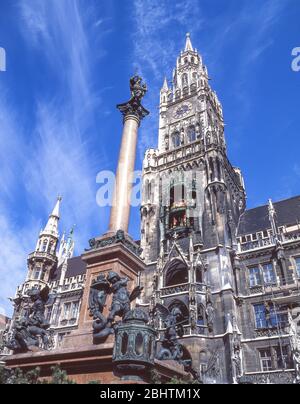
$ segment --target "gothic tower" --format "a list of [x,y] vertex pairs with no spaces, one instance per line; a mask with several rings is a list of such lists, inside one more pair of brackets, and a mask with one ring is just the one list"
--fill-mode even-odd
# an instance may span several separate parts
[[60,215],[59,213],[60,209],[61,197],[58,197],[56,204],[52,212],[44,229],[40,232],[36,246],[35,251],[28,255],[28,270],[26,282],[22,285],[21,293],[26,295],[26,291],[34,287],[38,287],[40,288],[44,286],[48,283],[52,270],[56,267],[57,261],[57,249],[59,238],[58,226]]
[[220,366],[221,363],[231,363],[232,349],[232,329],[238,334],[238,323],[235,298],[236,292],[236,231],[239,218],[245,207],[245,190],[240,170],[232,166],[227,158],[222,107],[215,92],[210,88],[208,72],[197,50],[193,48],[189,34],[187,33],[185,47],[177,59],[171,84],[165,79],[160,94],[158,148],[147,150],[143,164],[143,190],[141,212],[141,245],[148,270],[144,273],[142,281],[146,285],[153,280],[153,289],[146,287],[145,300],[151,307],[158,302],[171,308],[175,305],[179,306],[184,316],[184,334],[182,340],[206,379],[222,382],[234,380],[231,366]]

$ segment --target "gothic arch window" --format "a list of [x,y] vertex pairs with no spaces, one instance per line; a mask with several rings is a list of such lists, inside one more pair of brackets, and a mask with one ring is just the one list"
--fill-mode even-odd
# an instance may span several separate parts
[[55,242],[51,241],[48,246],[48,249],[47,251],[50,255],[53,251],[54,243]]
[[188,269],[185,263],[184,263],[180,260],[176,259],[169,264],[166,269],[165,278],[165,286],[172,286],[187,283],[188,281]]
[[194,142],[196,139],[196,134],[195,125],[194,127],[193,125],[189,127],[187,131],[188,139],[189,142]]
[[33,275],[34,280],[39,280],[40,278],[42,269],[40,265],[39,264],[37,265],[36,266],[34,270],[34,277]]
[[199,265],[196,269],[196,282],[199,283],[203,283],[203,272],[201,267],[200,269]]
[[193,82],[196,83],[197,81],[198,76],[196,72],[193,72],[192,76],[193,78]]
[[217,157],[216,163],[217,161],[217,172],[218,180],[221,181],[221,164],[219,159]]
[[214,181],[214,170],[213,159],[211,158],[209,158],[209,165],[210,177],[210,181]]
[[172,139],[173,147],[175,148],[180,147],[181,143],[180,136],[179,132],[174,132],[172,135]]
[[197,324],[198,326],[202,326],[205,325],[205,312],[204,308],[202,304],[198,304],[197,311]]
[[184,73],[182,76],[182,87],[184,87],[188,85],[188,77],[187,73]]
[[184,59],[184,63],[187,64],[188,62],[188,58],[186,56]]
[[194,63],[195,60],[194,57],[191,57],[191,63]]
[[182,315],[182,318],[177,320],[180,322],[183,321],[183,324],[188,324],[189,322],[189,311],[185,303],[178,299],[176,299],[172,301],[172,302],[168,307],[170,313],[173,310],[171,309],[177,308],[181,311]]

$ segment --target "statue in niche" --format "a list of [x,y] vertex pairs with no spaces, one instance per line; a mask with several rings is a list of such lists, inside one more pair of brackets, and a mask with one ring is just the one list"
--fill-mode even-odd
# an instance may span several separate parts
[[209,331],[211,331],[213,330],[213,326],[215,314],[215,311],[212,302],[209,300],[206,305],[206,310],[205,310],[207,321],[207,323]]
[[177,341],[177,336],[183,336],[183,316],[182,312],[178,306],[174,306],[170,312],[168,308],[161,304],[157,303],[154,310],[159,312],[162,319],[165,327],[166,327],[163,338],[161,341],[161,348],[157,355],[157,359],[161,360],[165,360],[169,359],[178,360],[182,359],[183,353],[182,345]]
[[12,335],[5,345],[8,349],[12,350],[16,353],[27,352],[33,347],[37,348],[42,347],[45,349],[50,349],[49,340],[48,329],[50,325],[46,320],[44,314],[46,304],[49,303],[49,287],[47,286],[41,290],[37,288],[33,288],[27,292],[28,296],[22,298],[23,303],[27,305],[27,310],[25,311],[25,315],[16,320],[12,331]]
[[[122,318],[129,312],[131,308],[130,306],[132,301],[139,297],[144,287],[136,286],[130,294],[127,288],[127,286],[129,279],[126,277],[122,277],[114,271],[110,271],[107,276],[100,274],[93,282],[90,288],[89,307],[90,312],[94,319],[93,326],[94,343],[98,343],[114,332],[115,323],[114,322],[116,315]],[[109,310],[109,314],[107,318],[103,315],[103,312],[108,294],[113,294],[111,306]]]
[[192,359],[183,359],[184,353],[184,349],[183,345],[178,342],[178,337],[182,337],[184,333],[183,324],[185,321],[180,307],[176,305],[170,310],[162,304],[157,303],[154,309],[154,312],[159,312],[164,324],[165,328],[163,338],[161,341],[161,347],[159,351],[156,356],[157,359],[162,360],[174,360],[179,362],[183,366],[185,371],[191,375],[193,379],[199,383],[202,383],[200,373],[195,370],[192,365]]

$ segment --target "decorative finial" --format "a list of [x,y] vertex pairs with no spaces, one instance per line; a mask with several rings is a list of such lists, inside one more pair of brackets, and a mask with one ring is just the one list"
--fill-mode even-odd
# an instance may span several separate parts
[[190,37],[190,33],[186,33],[186,42],[184,51],[186,52],[187,51],[193,51],[193,49]]

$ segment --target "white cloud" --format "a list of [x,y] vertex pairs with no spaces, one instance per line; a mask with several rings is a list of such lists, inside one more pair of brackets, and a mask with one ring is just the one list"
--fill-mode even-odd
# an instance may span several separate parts
[[159,101],[159,93],[165,75],[170,76],[172,70],[175,66],[176,58],[180,51],[184,47],[185,33],[192,31],[194,36],[202,26],[203,22],[201,10],[198,2],[191,0],[179,0],[175,2],[167,0],[134,0],[133,16],[135,25],[133,31],[133,68],[137,68],[139,73],[146,81],[151,79],[151,87],[144,101],[145,106],[151,111],[151,115],[145,119],[141,127],[140,133],[141,133],[139,145],[140,156],[142,159],[146,147],[153,147],[157,142],[157,129],[158,117],[157,108]]
[[[96,177],[102,159],[95,161],[95,153],[91,148],[88,134],[94,122],[93,116],[101,101],[92,88],[92,71],[94,58],[90,46],[90,41],[96,40],[99,45],[97,58],[103,54],[100,45],[99,29],[96,33],[97,23],[90,7],[83,9],[82,3],[69,0],[60,0],[44,1],[30,0],[19,3],[22,32],[28,46],[38,52],[39,58],[51,72],[54,81],[49,85],[47,93],[36,95],[35,118],[31,123],[32,129],[30,135],[25,133],[25,125],[20,118],[22,112],[9,103],[9,98],[1,87],[0,116],[0,185],[2,191],[0,205],[0,241],[2,248],[0,259],[0,305],[6,310],[10,311],[10,305],[6,298],[14,294],[17,285],[23,281],[26,275],[26,258],[35,245],[39,230],[45,223],[59,193],[63,195],[62,212],[62,227],[68,229],[76,223],[75,241],[77,253],[81,253],[92,234],[91,229],[94,225],[95,217],[99,218],[99,232],[101,225],[101,212],[96,203]],[[24,203],[23,216],[18,201],[19,197]],[[19,206],[15,214],[13,203]]]

